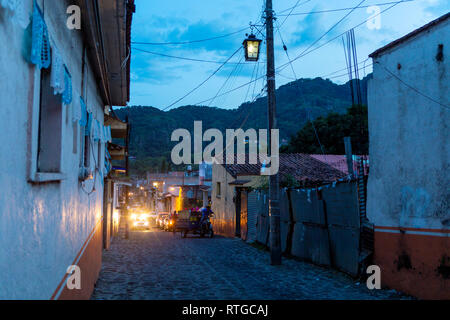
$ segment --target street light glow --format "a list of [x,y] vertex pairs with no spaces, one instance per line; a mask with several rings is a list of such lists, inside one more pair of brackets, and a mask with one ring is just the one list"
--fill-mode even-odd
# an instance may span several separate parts
[[251,34],[248,38],[244,40],[243,44],[245,49],[245,55],[246,61],[257,61],[259,60],[260,46],[261,40],[257,39],[255,35]]

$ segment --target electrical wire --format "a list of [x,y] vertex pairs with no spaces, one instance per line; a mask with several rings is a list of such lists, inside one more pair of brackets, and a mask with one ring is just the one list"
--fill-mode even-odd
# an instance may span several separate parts
[[[326,13],[344,11],[351,10],[352,8],[350,7],[348,8],[340,8],[323,10],[306,12],[292,13],[288,15],[289,14],[277,14],[277,16],[282,17],[303,15],[316,14]],[[374,4],[361,6],[356,9],[360,9],[367,8],[374,6],[383,6],[392,4],[396,4],[404,2],[411,2],[416,0],[402,0],[400,1],[394,1]]]
[[[363,25],[374,18],[378,16],[391,9],[400,3],[401,2],[396,2],[398,3],[395,3],[391,6],[383,10],[377,14],[372,16],[353,27],[343,32],[329,40],[318,46],[306,52],[303,52],[292,60],[292,62],[293,62],[321,48],[339,38],[343,35],[346,34],[347,31],[351,29],[355,29]],[[282,70],[287,67],[290,63],[286,63],[278,68],[278,69]]]
[[378,61],[375,62],[375,63],[380,65],[385,71],[396,79],[404,85],[418,94],[439,105],[445,108],[450,109],[450,106],[447,105],[442,103],[435,99],[422,92],[418,89],[407,83],[399,77],[392,72]]
[[212,78],[215,74],[221,70],[223,66],[229,62],[241,49],[241,47],[239,47],[224,63],[220,65],[218,69],[217,69],[208,77],[201,83],[193,89],[177,100],[162,110],[163,111],[164,111],[170,108],[176,104],[184,99],[195,91]]
[[242,61],[244,57],[242,56],[239,61],[230,73],[222,85],[219,89],[216,95],[209,103],[208,107],[211,106],[211,105],[217,96],[222,90],[226,85],[230,79],[236,71],[241,64]]
[[[311,1],[312,0],[306,0],[306,1],[300,4],[299,5],[297,1],[297,4],[292,7],[290,7],[286,9],[279,11],[279,13],[281,13],[285,12],[290,11],[292,12],[295,8],[299,6],[307,3]],[[279,16],[278,13],[277,16]]]
[[153,42],[140,42],[132,41],[131,44],[150,45],[180,45],[196,43],[210,41],[227,37],[240,33],[248,29],[248,27],[245,27],[245,28],[238,30],[234,32],[222,35],[209,38],[196,40],[192,40],[177,42],[159,42],[161,43]]
[[298,56],[288,63],[285,65],[288,65],[300,58],[302,56],[310,49],[328,34],[338,25],[344,20],[355,10],[363,4],[366,0],[362,0],[359,4],[352,8],[352,10],[347,13],[338,21],[330,28],[323,34],[311,44],[304,50]]
[[[293,62],[321,48],[339,38],[346,33],[349,29],[335,37],[312,49],[308,51],[303,52],[290,61]],[[229,94],[238,90],[259,80],[265,78],[265,74],[259,77],[236,87],[220,94],[216,97],[220,97]],[[378,16],[391,9],[400,3],[400,2],[396,2],[391,6],[383,10],[376,15],[372,16],[356,25],[352,28],[357,28],[363,25],[368,21]],[[285,68],[291,64],[287,62],[276,69],[277,74]],[[203,104],[213,99],[214,98],[210,98],[196,103],[195,105],[199,104]],[[401,1],[402,3],[406,1]],[[163,111],[167,109],[166,107]]]
[[[291,15],[293,11],[294,10],[299,6],[307,3],[311,1],[312,0],[303,1],[305,2],[300,3],[301,0],[298,0],[295,5],[291,8],[290,12],[286,15],[283,21],[280,25],[280,27],[282,26]],[[281,16],[279,15],[278,15],[276,16]]]
[[[223,61],[217,61],[200,59],[190,58],[175,56],[159,53],[145,50],[134,47],[131,49],[146,53],[154,55],[177,59],[191,61],[198,62],[211,63],[218,64],[222,64],[227,63]],[[228,62],[230,64],[238,64],[236,63],[232,63]]]
[[[300,91],[300,89],[297,75],[294,68],[293,67],[292,62],[289,55],[287,47],[284,42],[280,29],[281,26],[278,24],[277,30],[281,40],[282,41],[284,50],[287,57],[293,73],[296,82],[295,82],[297,86],[299,91]],[[317,131],[313,119],[312,121],[311,113],[309,108],[305,108],[308,114],[308,118],[314,130],[316,139],[317,139],[320,148],[323,156],[325,157],[325,162],[327,159],[324,148],[322,144]]]

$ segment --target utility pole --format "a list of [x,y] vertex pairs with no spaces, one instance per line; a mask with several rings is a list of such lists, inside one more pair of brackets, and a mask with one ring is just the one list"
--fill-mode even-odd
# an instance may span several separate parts
[[[130,129],[130,125],[128,115],[126,117],[127,128],[125,152],[125,160],[126,174],[128,177],[130,176],[129,171],[129,147]],[[125,239],[129,239],[129,209],[128,211],[129,203],[129,193],[130,191],[128,185],[126,187],[126,196],[125,223]]]
[[353,167],[352,150],[351,137],[344,137],[344,141],[345,147],[346,158],[348,170],[348,174],[353,176],[354,174]]
[[[276,110],[275,83],[275,72],[274,49],[273,11],[272,0],[266,0],[266,7],[265,11],[266,23],[267,62],[267,79],[268,101],[268,116],[269,138],[269,145],[268,149],[270,156],[273,152],[272,148],[271,133],[273,129],[277,129]],[[270,228],[270,242],[271,264],[274,265],[281,265],[281,247],[280,224],[279,193],[279,175],[269,175],[269,206]]]

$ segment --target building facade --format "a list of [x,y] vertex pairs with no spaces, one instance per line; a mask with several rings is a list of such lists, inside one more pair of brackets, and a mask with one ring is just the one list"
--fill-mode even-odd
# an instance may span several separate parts
[[[127,56],[127,23],[131,1],[104,1],[22,0],[18,1],[1,1],[0,6],[0,59],[2,108],[0,144],[2,148],[0,159],[0,268],[0,299],[89,299],[101,267],[104,177],[108,174],[105,158],[105,146],[110,140],[108,128],[104,126],[104,115],[110,105],[126,105],[129,93],[129,67],[120,69]],[[68,29],[68,7],[75,4],[81,9],[81,29]],[[81,269],[81,288],[70,290],[66,285],[71,265]],[[125,13],[118,17],[117,12]]]
[[[257,164],[250,164],[246,158],[243,164],[213,164],[212,171],[212,191],[211,195],[212,209],[214,213],[213,223],[215,232],[230,237],[236,237],[247,238],[248,204],[248,191],[255,189],[268,189],[268,176],[260,175],[263,168],[261,163]],[[318,186],[324,183],[335,181],[346,176],[344,173],[323,162],[316,159],[310,155],[304,154],[280,154],[279,178],[281,187]]]
[[374,68],[373,77],[369,83],[368,96],[371,170],[368,183],[368,218],[375,224],[375,263],[381,267],[382,284],[425,299],[450,299],[450,229],[449,192],[450,146],[449,141],[450,105],[449,76],[450,60],[448,39],[450,39],[450,13],[378,50],[372,54]]

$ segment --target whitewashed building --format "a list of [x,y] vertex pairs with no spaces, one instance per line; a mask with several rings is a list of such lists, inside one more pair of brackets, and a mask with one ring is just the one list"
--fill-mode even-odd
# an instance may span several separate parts
[[450,219],[449,198],[450,145],[449,141],[450,109],[449,73],[450,67],[450,14],[447,14],[372,53],[373,65],[373,79],[369,82],[368,95],[370,146],[370,173],[368,183],[368,194],[367,213],[375,228],[375,262],[381,269],[381,280],[383,285],[426,299],[450,299]]
[[[81,1],[55,0],[0,0],[0,108],[2,110],[0,144],[0,299],[86,299],[90,297],[101,266],[104,179],[107,175],[109,166],[105,159],[105,144],[111,140],[110,128],[104,126],[104,117],[112,105],[125,105],[129,99],[129,49],[131,19],[135,0],[103,0]],[[69,289],[66,284],[69,275],[66,270],[74,264],[81,269],[81,288]],[[73,14],[72,25],[76,26],[77,8],[70,5],[77,5],[81,15],[81,29],[69,29],[67,19]]]

